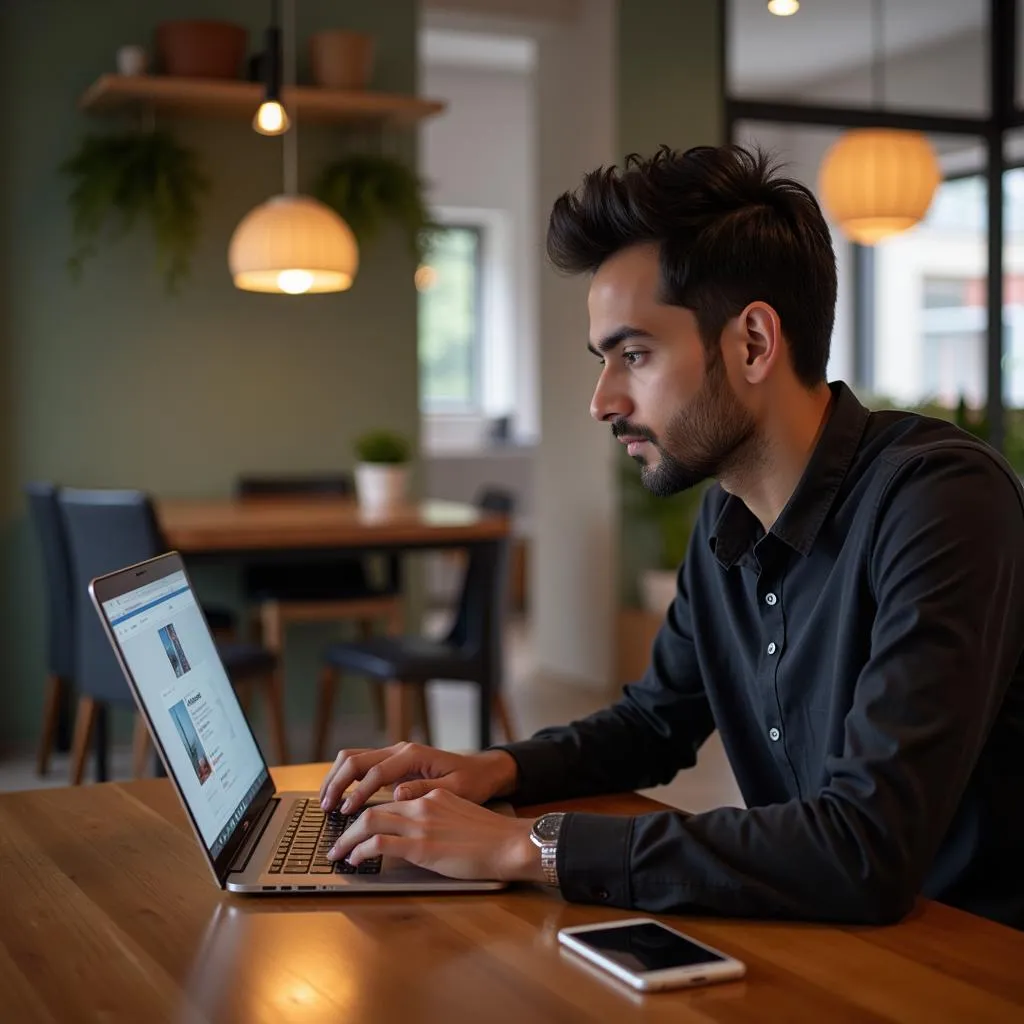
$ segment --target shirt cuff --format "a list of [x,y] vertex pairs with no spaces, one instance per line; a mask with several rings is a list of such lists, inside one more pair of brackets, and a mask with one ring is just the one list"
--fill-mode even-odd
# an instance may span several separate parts
[[530,739],[487,748],[507,752],[515,761],[518,767],[516,788],[509,798],[512,803],[518,805],[526,805],[548,802],[557,786],[553,781],[561,778],[563,773],[562,758],[556,744],[546,740],[534,740]]
[[560,890],[565,899],[575,902],[605,904],[621,907],[631,907],[629,862],[634,818],[625,816],[569,812],[563,821],[559,836],[556,859]]

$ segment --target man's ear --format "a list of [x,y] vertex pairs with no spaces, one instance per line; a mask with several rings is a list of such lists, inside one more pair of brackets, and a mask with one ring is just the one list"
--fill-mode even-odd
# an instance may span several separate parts
[[783,353],[782,336],[780,319],[774,308],[765,302],[756,301],[749,304],[736,319],[737,341],[742,347],[742,372],[749,383],[758,383],[764,380]]

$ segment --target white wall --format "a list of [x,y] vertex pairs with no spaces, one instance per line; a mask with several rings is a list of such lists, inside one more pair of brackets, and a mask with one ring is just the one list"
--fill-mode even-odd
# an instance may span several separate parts
[[536,89],[537,131],[534,159],[536,190],[529,221],[535,239],[528,261],[538,301],[539,329],[535,378],[539,383],[539,439],[535,457],[530,578],[537,668],[577,683],[605,690],[611,682],[617,585],[618,492],[612,439],[590,420],[588,409],[595,377],[585,347],[589,327],[586,305],[587,281],[558,276],[544,260],[542,245],[551,206],[557,195],[576,186],[588,170],[615,160],[614,0],[581,0],[576,11],[572,5],[551,5],[558,18],[515,19],[507,8],[498,19],[427,7],[423,23],[429,27],[525,35],[537,41]]
[[[452,67],[427,62],[421,70],[421,92],[449,104],[445,114],[426,123],[421,134],[421,171],[428,184],[428,201],[448,221],[472,221],[482,224],[486,230],[483,383],[484,412],[488,417],[514,413],[515,439],[532,442],[540,431],[536,371],[537,325],[536,270],[538,244],[535,226],[535,136],[534,85],[532,73],[474,67]],[[456,435],[463,440],[472,440],[480,425],[441,419],[436,429],[425,423],[424,448]]]

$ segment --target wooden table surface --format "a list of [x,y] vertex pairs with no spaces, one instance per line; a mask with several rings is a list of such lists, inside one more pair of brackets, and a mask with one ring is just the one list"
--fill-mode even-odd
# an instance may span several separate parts
[[442,547],[499,539],[509,534],[510,524],[506,517],[478,510],[472,504],[438,501],[426,501],[375,517],[365,516],[353,500],[320,497],[261,499],[158,500],[155,504],[156,514],[168,546],[187,554],[268,550],[333,549],[351,547]]
[[[498,894],[434,897],[245,897],[223,894],[214,884],[166,779],[0,795],[0,1020],[7,1022],[281,1022],[542,1024],[588,1021],[845,1022],[1024,1021],[1024,934],[923,900],[907,922],[888,928],[835,927],[666,916],[661,919],[744,960],[749,970],[744,981],[643,996],[582,966],[558,948],[556,932],[562,926],[629,916],[625,911],[566,904],[555,892],[525,885]],[[571,803],[573,807],[623,813],[657,809],[652,801],[628,795]],[[279,786],[304,789],[319,784],[326,765],[275,769]]]

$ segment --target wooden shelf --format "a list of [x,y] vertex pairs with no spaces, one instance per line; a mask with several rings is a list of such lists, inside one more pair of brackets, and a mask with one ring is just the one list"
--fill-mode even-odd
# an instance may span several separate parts
[[[167,76],[124,76],[106,73],[96,80],[79,99],[80,109],[96,113],[118,112],[138,107],[198,116],[216,116],[252,118],[263,96],[263,87],[257,82],[197,79]],[[410,126],[420,120],[438,114],[446,108],[444,103],[415,97],[367,91],[344,91],[299,86],[283,90],[282,101],[289,112],[303,121],[336,122],[382,122]]]

